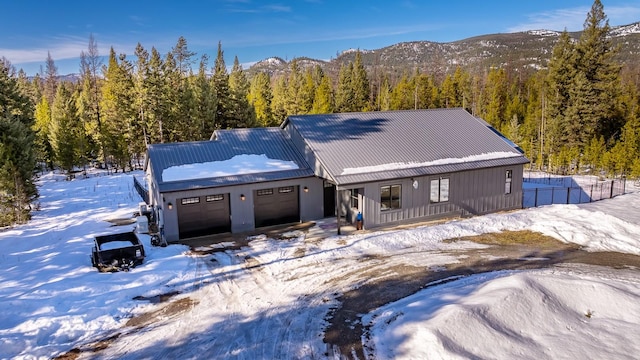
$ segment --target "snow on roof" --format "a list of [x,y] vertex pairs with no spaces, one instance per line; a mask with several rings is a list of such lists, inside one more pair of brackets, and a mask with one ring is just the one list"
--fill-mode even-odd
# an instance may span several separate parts
[[288,170],[294,170],[299,168],[295,162],[268,158],[265,154],[258,155],[252,154],[237,155],[228,160],[188,164],[169,167],[162,172],[162,181],[167,182],[219,177]]
[[510,157],[516,157],[521,156],[521,154],[509,152],[492,152],[490,153],[486,153],[459,158],[448,158],[425,162],[418,163],[414,162],[404,163],[391,163],[379,165],[354,168],[345,168],[341,174],[342,175],[348,175],[368,173],[383,171],[425,167],[437,165],[444,165],[488,160],[499,159]]

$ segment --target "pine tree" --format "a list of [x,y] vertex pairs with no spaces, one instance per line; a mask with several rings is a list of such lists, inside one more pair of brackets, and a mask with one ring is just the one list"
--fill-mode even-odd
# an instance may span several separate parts
[[352,106],[353,111],[367,111],[371,109],[370,102],[370,84],[366,70],[362,62],[362,55],[359,49],[356,53],[352,71],[351,84],[354,102]]
[[321,68],[318,65],[314,68],[308,68],[304,73],[302,81],[302,85],[299,96],[300,100],[300,114],[306,114],[311,113],[313,106],[316,91],[319,84],[323,75]]
[[271,110],[275,124],[279,124],[283,122],[287,115],[286,105],[287,103],[287,78],[284,76],[279,76],[275,81],[273,89],[273,96],[271,104]]
[[55,164],[70,174],[75,166],[79,164],[79,144],[78,137],[80,121],[78,117],[78,113],[75,100],[72,95],[70,84],[62,83],[58,87],[52,109],[50,136],[50,142],[54,151]]
[[112,159],[116,169],[126,169],[127,166],[131,167],[131,161],[133,153],[132,144],[136,138],[133,125],[136,117],[135,105],[133,100],[134,86],[131,65],[123,54],[117,60],[115,50],[111,47],[107,67],[105,71],[105,82],[102,88],[102,100],[100,105],[103,110],[103,118],[104,122],[103,131],[107,153]]
[[576,61],[575,48],[566,29],[561,35],[554,47],[549,66],[545,89],[544,104],[544,115],[546,122],[544,140],[550,154],[558,151],[567,140],[566,125],[566,110],[570,107],[571,91],[573,87],[573,80],[576,76]]
[[257,126],[266,127],[276,125],[271,110],[272,95],[271,88],[271,80],[268,73],[260,72],[253,77],[251,81],[249,95],[248,94],[249,101],[255,112],[256,116]]
[[33,147],[34,137],[31,128],[34,123],[32,105],[29,98],[21,89],[15,76],[15,72],[8,60],[3,57],[0,61],[0,228],[16,223],[25,223],[30,217],[31,203],[36,199],[38,195],[34,180],[36,164]]
[[143,84],[147,101],[146,124],[146,129],[149,131],[150,143],[164,142],[166,138],[163,123],[167,116],[169,106],[167,102],[166,85],[166,81],[164,75],[164,64],[159,52],[152,46],[151,55],[148,65],[148,71],[146,79]]
[[57,91],[58,81],[58,70],[52,57],[48,51],[45,65],[46,73],[44,74],[45,78],[44,87],[44,95],[46,96],[49,103],[53,103]]
[[97,43],[92,33],[89,38],[89,42],[87,52],[82,51],[80,55],[81,61],[80,65],[81,85],[81,92],[76,104],[84,133],[79,140],[84,165],[88,159],[96,160],[100,157],[102,162],[106,164],[106,154],[104,141],[101,136],[102,132],[102,124],[100,104],[101,86],[99,75],[98,73],[102,66],[102,59],[100,56]]
[[199,67],[197,75],[193,80],[192,86],[193,90],[194,102],[197,110],[194,115],[194,121],[198,130],[198,136],[197,140],[206,140],[210,138],[214,130],[218,128],[216,124],[216,98],[206,73],[208,64],[208,56],[203,54],[199,63]]
[[487,102],[482,113],[482,118],[497,129],[501,129],[502,125],[505,121],[506,97],[507,93],[506,76],[504,69],[492,69],[488,72],[485,88],[486,98]]
[[50,136],[51,109],[46,97],[42,97],[41,101],[36,105],[35,114],[35,122],[33,126],[33,130],[35,133],[35,141],[34,148],[37,161],[38,161],[45,165],[49,170],[53,170],[53,161],[54,157],[52,145],[49,140]]
[[190,74],[191,66],[193,63],[193,59],[192,59],[195,54],[194,52],[188,50],[187,41],[183,36],[180,36],[176,44],[172,49],[172,54],[175,60],[177,69],[183,78],[185,78]]
[[434,108],[434,99],[433,99],[435,87],[432,77],[422,73],[416,72],[414,79],[416,93],[415,96],[415,108],[420,109],[425,109]]
[[134,85],[134,104],[137,115],[137,119],[134,124],[140,134],[142,141],[138,141],[138,147],[141,148],[141,152],[145,150],[149,142],[149,138],[146,119],[146,115],[148,111],[147,81],[147,77],[149,72],[149,54],[140,43],[137,43],[134,54],[136,57],[135,70],[133,75]]
[[181,95],[181,76],[172,52],[168,52],[164,59],[162,72],[163,76],[162,91],[166,107],[165,115],[163,119],[163,129],[166,136],[166,141],[171,142],[175,142],[184,141],[184,127],[180,117],[182,112]]
[[249,89],[250,85],[236,55],[234,58],[234,63],[229,78],[229,86],[231,105],[232,105],[230,115],[230,125],[234,128],[243,128],[255,126],[255,113],[249,102]]
[[323,75],[314,95],[313,107],[312,108],[311,113],[316,114],[329,114],[334,112],[333,95],[333,91],[332,86],[331,79],[328,75]]
[[195,102],[194,91],[189,82],[189,78],[193,75],[191,67],[195,53],[188,50],[186,39],[181,36],[178,40],[175,46],[165,60],[165,65],[171,67],[166,69],[165,75],[169,81],[167,92],[172,104],[171,111],[172,126],[174,135],[171,141],[192,141],[200,137],[197,133],[198,126],[195,114],[196,107]]
[[287,115],[293,115],[304,114],[302,97],[303,79],[297,58],[291,61],[287,82],[286,101],[285,108]]
[[584,98],[587,103],[593,105],[579,114],[587,128],[595,127],[587,130],[593,134],[602,135],[608,140],[618,132],[625,122],[618,109],[618,101],[620,85],[620,65],[615,61],[614,57],[617,51],[613,46],[609,37],[610,27],[600,0],[595,0],[585,21],[583,31],[576,47],[578,59],[577,70],[584,74],[584,79],[577,78],[587,84],[576,84],[577,97]]
[[384,76],[382,80],[381,84],[378,90],[378,96],[376,97],[377,105],[377,109],[381,111],[387,111],[391,109],[391,95],[392,91],[388,76]]
[[216,106],[216,122],[222,129],[233,128],[233,119],[230,113],[232,105],[231,102],[231,96],[229,86],[229,75],[225,63],[223,50],[220,41],[218,44],[217,55],[214,64],[212,80],[212,87],[216,96]]
[[351,112],[355,111],[355,96],[352,85],[353,71],[353,63],[351,62],[347,65],[342,64],[340,68],[337,88],[335,95],[335,108],[337,112]]
[[391,110],[404,110],[415,109],[416,105],[416,88],[413,82],[413,79],[410,79],[408,75],[404,74],[397,84],[396,84],[391,93],[390,106]]

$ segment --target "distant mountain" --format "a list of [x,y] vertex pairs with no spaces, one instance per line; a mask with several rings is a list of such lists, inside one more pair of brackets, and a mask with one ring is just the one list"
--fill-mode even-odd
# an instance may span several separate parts
[[[424,71],[445,73],[461,66],[472,72],[483,71],[491,67],[505,67],[516,71],[529,72],[547,67],[553,48],[562,32],[547,30],[533,30],[523,32],[483,35],[446,43],[426,41],[405,42],[374,50],[361,50],[363,63],[370,71],[379,68],[400,73],[407,70],[411,71],[418,67]],[[612,27],[611,35],[613,46],[619,46],[618,60],[632,67],[640,67],[640,21],[629,25]],[[337,73],[341,64],[354,61],[356,50],[350,48],[331,61],[326,61],[303,58],[296,59],[302,68],[319,65],[329,73]],[[287,72],[290,63],[280,58],[269,58],[253,65],[246,71],[250,74],[257,72],[267,72],[272,75]],[[576,41],[580,36],[581,32],[572,32],[568,34]]]

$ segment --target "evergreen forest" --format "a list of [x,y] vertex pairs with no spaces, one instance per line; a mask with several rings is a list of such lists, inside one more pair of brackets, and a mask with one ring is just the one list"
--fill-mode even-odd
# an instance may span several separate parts
[[585,21],[581,37],[574,42],[565,31],[558,39],[547,67],[527,74],[498,67],[487,68],[480,72],[458,67],[444,74],[430,73],[429,69],[419,68],[399,74],[391,69],[373,69],[364,67],[359,51],[353,61],[341,64],[337,74],[330,74],[320,66],[303,66],[296,58],[290,62],[287,73],[276,75],[260,72],[248,76],[236,56],[230,68],[225,63],[222,45],[218,42],[216,59],[189,51],[186,38],[180,37],[171,51],[162,55],[155,47],[147,48],[138,44],[132,57],[117,53],[112,47],[106,58],[99,54],[96,40],[91,36],[86,50],[80,54],[79,81],[61,81],[55,63],[49,53],[42,73],[30,78],[3,58],[0,62],[0,227],[27,221],[38,196],[34,181],[42,171],[58,169],[72,175],[90,166],[102,166],[111,171],[123,171],[141,167],[147,144],[208,140],[216,129],[277,126],[289,115],[461,107],[486,121],[524,150],[532,168],[557,173],[579,173],[640,178],[640,71],[615,61],[616,50],[608,36],[610,28],[600,0],[595,1]]

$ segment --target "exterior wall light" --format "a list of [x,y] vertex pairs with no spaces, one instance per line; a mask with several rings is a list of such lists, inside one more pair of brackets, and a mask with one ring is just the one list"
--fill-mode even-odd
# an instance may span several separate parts
[[173,206],[173,205],[170,201],[167,205],[169,210],[172,210]]
[[309,190],[307,186],[306,185],[303,189],[303,190],[306,194]]
[[240,197],[241,201],[245,201],[246,198],[244,194],[241,194]]

